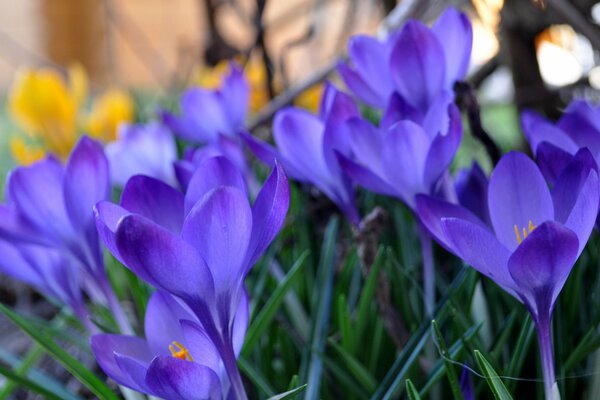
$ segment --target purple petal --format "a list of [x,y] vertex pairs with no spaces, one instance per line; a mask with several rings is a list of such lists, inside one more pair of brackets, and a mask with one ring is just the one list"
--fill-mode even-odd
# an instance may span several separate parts
[[577,234],[579,242],[579,255],[583,249],[593,228],[598,211],[600,188],[598,184],[597,166],[593,157],[586,147],[577,153],[558,178],[552,192],[555,212],[555,220],[563,224]]
[[10,240],[17,240],[46,245],[52,244],[52,238],[46,237],[46,235],[39,235],[34,226],[33,226],[21,215],[13,204],[0,204],[0,237]]
[[275,160],[281,158],[277,150],[271,145],[255,137],[249,133],[241,132],[240,135],[243,141],[250,150],[257,158],[268,166],[272,168],[275,164]]
[[419,219],[435,239],[443,246],[447,249],[451,249],[451,243],[444,230],[442,224],[442,219],[453,218],[460,219],[485,227],[485,224],[474,214],[465,208],[427,195],[416,195],[416,209]]
[[533,153],[537,156],[540,144],[546,142],[551,144],[569,153],[574,154],[578,148],[577,144],[568,136],[568,134],[535,112],[527,110],[521,114],[521,125],[524,133],[529,143]]
[[382,109],[386,106],[387,96],[376,92],[355,70],[344,64],[339,64],[337,70],[348,89],[362,101],[368,104],[368,105]]
[[94,214],[96,222],[96,227],[101,240],[113,256],[123,263],[123,259],[119,251],[115,241],[115,231],[116,233],[118,223],[123,216],[130,214],[126,209],[107,201],[102,201],[94,206]]
[[64,170],[60,163],[52,157],[48,157],[27,167],[18,167],[8,175],[7,194],[24,220],[34,228],[51,236],[71,236],[73,233],[65,206],[64,201],[62,185]]
[[[425,114],[425,115],[421,124],[424,130],[427,134],[429,138],[434,139],[439,134],[446,134],[451,126],[451,113],[449,112],[449,108],[456,107],[454,103],[454,93],[449,91],[444,91],[438,96],[437,96]],[[460,118],[460,112],[458,114]]]
[[248,249],[248,253],[247,268],[249,269],[259,258],[278,233],[285,220],[289,206],[290,195],[289,190],[289,184],[283,168],[278,164],[276,165],[260,191],[252,208],[252,232]]
[[225,157],[220,156],[210,158],[204,161],[198,168],[190,180],[185,198],[185,215],[187,215],[196,204],[203,199],[206,194],[219,187],[226,186],[236,187],[245,193],[246,189],[245,180],[236,166]]
[[251,237],[252,227],[252,214],[246,194],[237,188],[228,186],[217,188],[205,197],[203,201],[197,203],[187,216],[183,226],[182,235],[184,239],[195,247],[210,269],[212,274],[217,292],[235,290],[231,285],[242,280],[245,266],[244,262]]
[[355,117],[360,115],[360,111],[350,96],[340,91],[333,85],[328,82],[326,82],[320,105],[320,119],[329,123],[340,123],[350,118]]
[[179,359],[169,356],[161,356],[155,358],[148,369],[146,379],[146,383],[156,396],[169,399],[178,400],[199,399],[197,400],[208,399],[221,398],[221,390],[219,378],[213,370],[197,363]]
[[100,144],[87,137],[82,137],[74,149],[67,163],[64,178],[64,189],[65,206],[68,212],[72,224],[81,231],[85,231],[93,222],[93,208],[96,203],[107,198],[110,190],[109,169],[106,157]]
[[[241,128],[244,122],[248,108],[250,89],[249,85],[240,66],[232,62],[230,65],[230,72],[225,78],[220,92],[223,102],[223,107],[226,107],[228,120],[231,126],[235,128]],[[220,132],[223,133],[234,133],[232,132]]]
[[185,338],[180,321],[183,320],[196,320],[196,318],[189,308],[185,306],[168,293],[159,290],[154,293],[149,300],[147,306],[144,323],[144,329],[147,342],[153,355],[170,355],[169,346],[175,341],[186,344]]
[[146,341],[137,337],[111,334],[99,334],[91,337],[91,349],[95,357],[98,364],[108,376],[120,384],[124,385],[133,389],[143,391],[146,382],[134,381],[131,375],[121,369],[115,357],[115,353],[127,357],[137,360],[143,364],[149,365],[152,359],[152,355]]
[[445,232],[451,250],[468,264],[481,273],[491,279],[512,295],[516,297],[516,287],[508,271],[507,265],[510,254],[509,250],[501,244],[490,231],[479,224],[458,218],[444,218],[441,223],[442,227]]
[[183,139],[191,141],[196,141],[198,140],[195,128],[187,119],[182,116],[176,116],[167,111],[161,111],[160,116],[162,123],[166,125],[175,134]]
[[600,153],[600,124],[598,121],[598,116],[590,104],[582,101],[574,101],[567,109],[559,121],[557,126],[569,135],[572,140],[576,143],[578,147],[587,147],[595,157]]
[[351,149],[357,162],[368,167],[379,175],[383,175],[383,168],[381,162],[381,156],[383,144],[383,131],[377,128],[367,121],[361,118],[354,118],[347,121],[344,125],[347,130],[347,134],[350,138]]
[[488,187],[489,183],[485,174],[477,162],[474,161],[470,169],[464,169],[459,172],[455,179],[455,186],[458,199],[460,205],[466,208],[473,213],[486,224],[491,226],[488,208]]
[[426,188],[432,188],[435,183],[439,178],[447,169],[450,165],[460,144],[462,136],[462,125],[460,111],[453,103],[448,107],[449,125],[447,132],[444,131],[437,134],[430,146],[427,156],[425,168],[425,175],[424,182]]
[[422,113],[418,111],[412,106],[401,96],[397,93],[393,93],[390,97],[386,108],[380,122],[380,129],[385,130],[387,129],[395,123],[402,120],[410,120],[419,124],[422,121],[423,117]]
[[534,314],[534,318],[539,315],[549,315],[556,299],[562,288],[576,260],[579,244],[575,233],[559,224],[553,221],[548,221],[537,227],[512,254],[508,262],[508,268],[518,288],[518,293]]
[[181,330],[185,338],[185,340],[181,343],[185,343],[189,351],[191,356],[195,362],[208,367],[217,373],[220,370],[221,358],[213,340],[199,323],[188,320],[183,320],[181,323]]
[[515,225],[519,232],[528,227],[530,221],[535,226],[554,218],[554,209],[551,196],[547,185],[541,173],[533,161],[523,154],[516,152],[510,152],[503,156],[490,177],[488,197],[490,217],[497,237],[509,250],[514,250],[519,243],[515,230]]
[[440,43],[444,43],[443,49],[445,56],[446,78],[445,89],[451,89],[455,81],[464,78],[467,72],[470,60],[473,37],[472,26],[467,16],[450,6],[438,19],[431,29],[436,36]]
[[116,245],[125,265],[141,278],[154,286],[161,288],[184,299],[189,304],[194,304],[214,298],[214,288],[211,274],[206,264],[194,247],[162,227],[139,215],[129,215],[122,218],[117,227],[115,238]]
[[295,108],[287,108],[277,113],[273,123],[273,133],[276,144],[287,165],[291,166],[295,171],[302,174],[296,178],[305,182],[327,182],[329,178],[328,169],[323,152],[323,145],[324,125],[317,117],[303,110]]
[[442,47],[433,33],[423,24],[414,20],[406,23],[392,50],[391,59],[391,71],[397,90],[408,102],[421,111],[426,110],[443,88],[445,81],[445,72],[444,65],[445,55]]
[[384,99],[388,97],[392,89],[391,74],[389,62],[389,52],[386,45],[375,38],[365,35],[358,35],[352,37],[349,41],[348,49],[350,58],[361,78],[368,83],[374,92]]
[[191,88],[184,93],[181,99],[182,120],[194,131],[194,140],[203,143],[210,143],[216,141],[219,133],[227,134],[229,130],[229,125],[220,100],[219,96],[214,92],[199,88]]
[[410,121],[400,121],[389,129],[384,138],[381,157],[384,171],[388,182],[402,192],[407,203],[411,208],[414,207],[414,194],[427,192],[424,183],[425,166],[430,144],[428,137],[421,127]]
[[354,181],[361,186],[373,192],[394,197],[399,197],[399,192],[381,177],[371,170],[355,162],[341,154],[337,153],[338,160],[342,169]]
[[562,172],[566,167],[573,157],[573,155],[554,145],[547,142],[542,142],[537,148],[536,155],[536,159],[542,173],[549,183],[554,184]]
[[246,290],[244,290],[241,297],[237,310],[235,314],[235,318],[233,324],[233,342],[234,352],[237,358],[240,353],[244,342],[245,336],[249,321],[249,298]]
[[184,196],[174,188],[159,180],[151,177],[138,175],[131,178],[127,183],[123,190],[121,198],[121,206],[132,213],[139,214],[151,220],[175,234],[179,233],[183,224],[184,214]]

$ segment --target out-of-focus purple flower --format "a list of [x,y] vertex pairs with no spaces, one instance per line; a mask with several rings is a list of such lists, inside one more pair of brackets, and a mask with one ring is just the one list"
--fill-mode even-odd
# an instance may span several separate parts
[[105,148],[110,167],[110,175],[112,182],[121,187],[134,175],[141,174],[154,177],[170,184],[175,184],[175,176],[173,163],[177,158],[177,148],[172,134],[163,124],[152,122],[148,124],[125,124],[120,126],[117,135],[117,140],[108,144]]
[[289,188],[287,179],[280,165],[276,165],[251,207],[249,203],[244,179],[234,165],[225,157],[213,157],[205,160],[192,176],[185,195],[162,182],[146,176],[135,176],[124,187],[120,206],[107,202],[97,203],[95,210],[98,229],[102,239],[113,255],[145,281],[182,299],[201,323],[220,355],[232,386],[234,398],[246,397],[237,367],[233,343],[233,324],[238,306],[244,294],[243,282],[247,273],[276,235],[283,223],[289,204]]
[[458,203],[470,211],[489,226],[491,223],[487,206],[488,200],[488,179],[478,163],[474,161],[470,169],[463,169],[458,172],[455,178],[455,187]]
[[276,160],[282,163],[289,174],[293,179],[314,185],[337,205],[346,215],[352,223],[358,224],[360,217],[355,203],[353,186],[350,180],[343,172],[336,157],[336,151],[350,158],[351,150],[348,133],[340,126],[349,119],[358,117],[360,112],[350,97],[336,89],[333,85],[327,84],[321,100],[319,115],[313,115],[302,109],[291,107],[282,110],[276,114],[273,125],[273,134],[276,148],[247,134],[243,136],[247,144],[258,158],[269,165],[274,165]]
[[428,196],[417,196],[417,210],[421,220],[436,239],[444,246],[478,271],[491,279],[525,305],[535,322],[541,351],[546,393],[550,394],[555,388],[555,382],[551,335],[551,319],[555,302],[576,260],[581,253],[593,228],[598,210],[600,191],[595,162],[588,149],[581,149],[572,159],[557,179],[551,193],[542,174],[534,162],[522,153],[512,152],[502,158],[491,175],[488,190],[488,209],[491,222],[490,227],[466,209]]
[[215,143],[220,135],[235,137],[243,127],[248,108],[249,92],[249,86],[245,79],[243,71],[238,65],[231,63],[229,73],[224,77],[221,87],[216,90],[209,90],[198,87],[190,88],[183,93],[180,104],[181,114],[177,116],[167,112],[162,113],[162,121],[182,138],[195,143]]
[[551,183],[555,181],[575,153],[581,148],[587,147],[592,154],[597,164],[600,163],[600,108],[585,101],[575,100],[567,108],[564,114],[556,124],[553,123],[536,113],[531,111],[524,112],[521,117],[522,128],[543,174]]
[[439,179],[450,165],[459,146],[462,136],[462,124],[459,110],[451,101],[450,96],[444,95],[436,100],[421,121],[417,115],[414,120],[402,118],[412,115],[410,108],[398,95],[393,95],[379,129],[361,118],[352,118],[345,123],[343,132],[347,133],[353,158],[349,157],[341,152],[337,153],[340,164],[346,173],[360,185],[374,192],[399,198],[414,210],[415,204],[415,196],[420,193],[429,194],[434,192]]
[[474,393],[474,388],[473,381],[470,376],[470,371],[468,365],[464,364],[461,374],[460,381],[460,386],[463,397],[464,400],[475,400]]
[[[146,311],[145,324],[145,339],[132,336],[101,334],[92,337],[91,346],[98,363],[108,376],[120,384],[146,394],[169,399],[220,399],[229,398],[230,383],[218,347],[221,343],[212,341],[211,334],[188,306],[166,292],[158,291],[150,298]],[[237,356],[241,350],[248,322],[248,297],[243,294],[233,317],[231,331],[234,354]]]
[[384,109],[392,93],[397,91],[409,104],[424,113],[436,98],[444,91],[452,90],[454,82],[464,77],[469,66],[472,44],[472,27],[466,15],[453,8],[448,8],[430,29],[417,20],[409,20],[401,30],[390,35],[382,41],[369,36],[361,35],[351,38],[348,51],[352,65],[342,64],[337,69],[348,87],[359,99],[372,106]]

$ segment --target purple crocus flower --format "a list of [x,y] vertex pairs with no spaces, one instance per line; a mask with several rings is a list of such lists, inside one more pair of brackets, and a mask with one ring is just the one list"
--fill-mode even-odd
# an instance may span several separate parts
[[[147,306],[145,320],[145,339],[132,336],[105,334],[94,335],[91,340],[91,347],[98,363],[107,375],[120,384],[140,392],[167,399],[227,399],[230,385],[220,353],[208,332],[194,313],[186,304],[166,292],[156,291],[150,299]],[[248,298],[244,295],[241,299],[234,316],[232,328],[232,342],[236,357],[241,350],[248,321]]]
[[210,90],[198,87],[190,88],[183,93],[180,104],[181,116],[176,116],[168,112],[163,112],[162,116],[163,122],[182,138],[191,142],[204,144],[216,142],[220,135],[235,137],[238,133],[243,128],[248,108],[249,94],[249,86],[245,79],[242,68],[231,62],[229,74],[224,77],[221,87],[216,90]]
[[372,37],[363,35],[355,36],[350,40],[348,51],[352,67],[342,63],[338,68],[339,73],[347,86],[360,100],[376,108],[384,109],[392,93],[397,92],[411,105],[424,113],[436,98],[444,91],[451,91],[455,81],[464,78],[469,65],[472,43],[472,27],[466,15],[453,8],[448,8],[430,29],[417,20],[409,20],[400,31],[392,34],[382,41]]
[[[462,124],[459,109],[451,102],[451,98],[447,92],[435,101],[420,123],[413,122],[420,119],[414,116],[400,96],[393,95],[379,128],[360,118],[353,118],[347,121],[344,127],[349,138],[353,159],[338,151],[338,158],[343,169],[358,184],[374,192],[398,198],[414,210],[415,204],[415,196],[420,193],[431,194],[437,191],[436,185],[451,163],[462,139]],[[403,119],[408,115],[416,119]]]
[[361,114],[350,97],[339,91],[332,85],[326,84],[320,105],[319,116],[313,115],[305,110],[293,107],[286,108],[276,114],[273,124],[273,135],[276,148],[247,134],[243,136],[247,144],[258,158],[269,165],[274,165],[276,160],[282,163],[291,177],[298,181],[312,184],[334,202],[346,215],[352,223],[359,224],[360,217],[355,202],[352,183],[342,170],[336,157],[336,152],[350,157],[351,151],[348,134],[341,126],[348,119],[357,117]]
[[117,140],[106,145],[106,155],[109,161],[110,169],[110,176],[113,183],[121,187],[133,176],[140,174],[151,176],[171,184],[176,183],[173,163],[177,158],[177,148],[172,133],[163,125],[157,122],[152,122],[147,124],[125,124],[120,126],[117,135]]
[[600,161],[600,108],[582,100],[574,100],[567,108],[564,114],[555,125],[551,122],[533,111],[526,111],[522,114],[521,121],[523,130],[543,174],[550,182],[554,182],[571,159],[574,154],[581,148],[587,147],[594,157],[598,166]]
[[[251,207],[249,203],[244,180],[241,174],[226,157],[211,157],[202,163],[191,178],[185,196],[175,189],[156,179],[143,176],[134,176],[124,188],[120,206],[106,202],[97,203],[95,211],[98,229],[104,242],[114,256],[141,278],[156,287],[172,294],[183,300],[200,322],[221,358],[232,388],[233,398],[246,398],[237,366],[233,342],[233,329],[236,311],[244,295],[244,278],[252,266],[265,250],[282,225],[289,205],[289,185],[281,166],[276,166]],[[183,373],[183,369],[175,369],[172,374]]]
[[127,330],[128,326],[112,290],[105,272],[102,253],[94,221],[93,207],[95,203],[106,198],[109,193],[109,172],[108,163],[100,144],[86,137],[81,137],[64,167],[53,155],[26,167],[19,167],[10,172],[6,189],[7,203],[0,206],[0,237],[16,245],[23,244],[39,244],[57,249],[67,258],[68,262],[80,267],[83,273],[82,278],[84,288],[93,300],[103,302],[111,307],[123,330]]
[[488,179],[478,163],[474,161],[470,168],[460,170],[455,177],[455,189],[458,203],[470,211],[487,224],[491,224],[487,205],[488,201]]
[[594,226],[600,197],[596,167],[590,152],[586,149],[581,149],[576,154],[557,179],[551,192],[542,174],[534,162],[522,153],[510,152],[502,158],[491,175],[488,190],[488,208],[491,226],[482,221],[466,209],[428,196],[418,196],[417,209],[421,220],[440,243],[478,271],[491,279],[525,305],[536,325],[541,353],[547,399],[556,390],[551,333],[551,318],[556,300],[575,262],[581,253]]

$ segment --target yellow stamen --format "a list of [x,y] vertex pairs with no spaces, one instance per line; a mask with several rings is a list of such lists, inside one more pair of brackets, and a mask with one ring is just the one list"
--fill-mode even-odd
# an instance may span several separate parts
[[177,358],[182,360],[193,361],[193,360],[186,347],[184,346],[180,343],[176,341],[173,341],[171,345],[169,345],[169,349],[173,357]]
[[527,228],[522,228],[523,237],[521,237],[518,226],[516,224],[513,226],[516,237],[518,244],[521,244],[524,239],[527,238],[528,234],[532,232],[537,226],[534,225],[531,220],[530,221],[529,219]]

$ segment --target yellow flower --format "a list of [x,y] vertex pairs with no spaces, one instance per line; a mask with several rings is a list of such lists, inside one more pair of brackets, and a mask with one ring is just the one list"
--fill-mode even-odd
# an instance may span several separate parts
[[16,136],[10,137],[10,150],[14,159],[18,164],[23,165],[29,165],[43,158],[44,154],[43,149],[39,148],[33,147],[27,144],[23,138]]
[[223,60],[213,67],[209,67],[205,66],[201,67],[197,74],[195,81],[196,84],[201,87],[207,89],[217,89],[221,85],[222,77],[227,73],[229,65],[229,60]]
[[314,113],[316,113],[318,110],[323,92],[323,84],[317,84],[310,87],[303,92],[294,100],[294,104],[299,107],[304,108]]
[[87,122],[87,134],[104,142],[115,141],[118,127],[121,123],[129,123],[133,121],[134,115],[134,102],[130,95],[125,91],[115,88],[107,90],[98,97],[94,103],[93,107]]
[[8,101],[9,111],[13,119],[30,137],[39,141],[50,151],[62,157],[66,157],[76,140],[77,136],[76,124],[79,107],[87,87],[87,79],[82,69],[75,67],[69,71],[69,88],[58,72],[48,69],[35,70],[29,69],[20,70],[10,91]]

